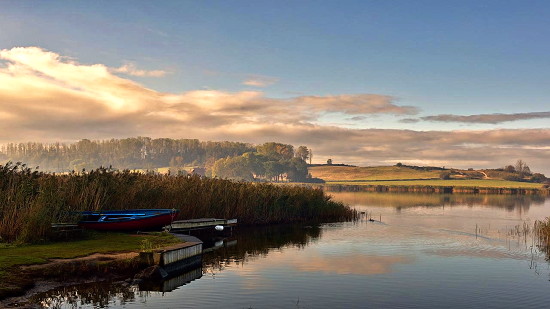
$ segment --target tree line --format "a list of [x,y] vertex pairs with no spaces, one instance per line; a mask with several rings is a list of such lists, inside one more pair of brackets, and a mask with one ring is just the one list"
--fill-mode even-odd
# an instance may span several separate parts
[[251,181],[258,180],[308,182],[313,180],[309,174],[306,161],[309,157],[309,149],[304,146],[300,146],[295,152],[292,145],[271,142],[258,145],[255,152],[247,152],[240,156],[233,157],[217,160],[213,166],[211,175],[216,177]]
[[122,170],[127,169],[131,170],[140,169],[153,171],[163,167],[170,167],[171,171],[185,171],[184,167],[199,167],[204,168],[209,176],[247,180],[261,179],[277,181],[284,180],[292,180],[303,181],[308,177],[306,160],[311,156],[310,150],[305,146],[301,146],[296,149],[292,145],[272,142],[256,145],[248,143],[223,141],[201,141],[197,139],[181,139],[138,137],[121,139],[97,140],[83,139],[75,143],[56,143],[48,144],[32,142],[26,143],[11,143],[0,147],[0,162],[23,162],[32,167],[39,166],[41,171],[56,172],[87,171],[101,167],[111,167]]

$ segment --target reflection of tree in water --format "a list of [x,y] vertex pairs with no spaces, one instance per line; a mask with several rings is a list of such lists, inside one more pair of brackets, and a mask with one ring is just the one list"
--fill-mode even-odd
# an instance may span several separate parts
[[237,246],[231,247],[223,247],[211,253],[203,255],[203,266],[206,273],[212,273],[223,270],[227,265],[236,264],[234,265],[243,264],[251,259],[267,255],[271,251],[280,249],[286,247],[293,247],[302,248],[319,239],[321,235],[321,230],[318,226],[288,225],[279,225],[275,226],[255,227],[240,227],[231,240],[237,240]]
[[522,212],[529,210],[531,206],[544,204],[547,197],[540,195],[523,195],[469,194],[437,194],[415,193],[394,193],[366,192],[331,192],[331,194],[336,201],[341,201],[348,204],[356,206],[390,206],[398,209],[410,207],[431,207],[454,206],[464,205],[472,207],[481,206],[487,207],[502,208],[511,211],[516,210]]
[[47,308],[59,308],[64,307],[77,308],[88,305],[99,308],[105,308],[117,303],[117,306],[123,306],[128,302],[135,301],[135,296],[136,288],[122,284],[114,284],[110,282],[96,282],[94,283],[89,283],[72,286],[56,288],[46,292],[35,295],[30,300],[35,303]]
[[449,203],[452,205],[467,205],[471,207],[476,206],[486,206],[499,208],[503,208],[509,211],[519,210],[520,211],[527,211],[533,205],[543,205],[546,199],[546,196],[536,195],[471,195],[463,196],[457,195],[456,200]]

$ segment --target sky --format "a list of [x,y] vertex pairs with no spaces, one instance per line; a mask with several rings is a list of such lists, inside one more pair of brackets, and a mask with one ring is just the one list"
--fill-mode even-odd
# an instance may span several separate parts
[[313,163],[321,163],[332,157],[333,162],[365,166],[401,163],[467,168],[495,168],[523,159],[533,170],[550,174],[550,1],[196,1],[18,1],[4,0],[0,9],[0,144],[12,142],[71,142],[85,138],[94,140],[140,136],[240,141],[254,143],[273,141],[306,146],[313,150]]

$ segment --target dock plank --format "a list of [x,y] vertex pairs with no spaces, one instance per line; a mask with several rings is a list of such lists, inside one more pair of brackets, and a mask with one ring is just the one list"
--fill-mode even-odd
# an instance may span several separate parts
[[199,229],[212,228],[218,225],[225,226],[223,227],[230,226],[235,226],[237,223],[237,219],[227,219],[205,218],[198,219],[180,220],[174,221],[170,226],[171,231],[183,231],[188,230]]

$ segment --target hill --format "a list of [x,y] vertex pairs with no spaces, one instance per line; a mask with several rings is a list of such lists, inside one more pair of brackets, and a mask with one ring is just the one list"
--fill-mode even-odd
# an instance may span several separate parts
[[[323,165],[321,166],[309,166],[309,173],[314,177],[320,178],[324,180],[329,184],[377,185],[390,186],[441,186],[464,187],[482,187],[493,188],[497,187],[506,188],[542,188],[544,184],[521,181],[511,181],[506,179],[511,173],[502,172],[498,170],[492,170],[488,169],[480,170],[469,170],[447,169],[432,167],[397,166],[360,167],[344,166]],[[442,174],[447,174],[447,179],[442,179]]]
[[354,181],[377,180],[403,180],[426,179],[434,179],[439,178],[441,171],[433,170],[426,171],[424,170],[418,170],[407,167],[388,166],[368,167],[336,166],[332,165],[324,165],[320,166],[313,166],[309,167],[309,172],[313,177],[320,178],[328,182],[337,181]]

